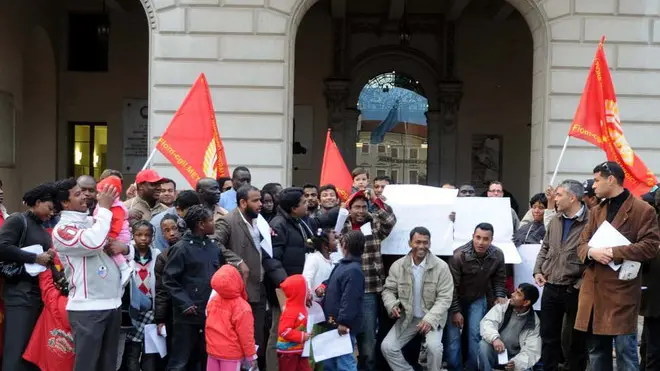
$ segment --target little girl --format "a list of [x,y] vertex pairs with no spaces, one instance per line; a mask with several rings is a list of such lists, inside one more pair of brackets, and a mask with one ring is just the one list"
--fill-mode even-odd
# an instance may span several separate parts
[[[124,357],[128,371],[152,370],[156,370],[157,354],[148,354],[144,353],[144,329],[145,325],[153,323],[154,313],[154,307],[156,292],[155,286],[156,282],[156,277],[154,272],[156,260],[161,251],[152,247],[154,228],[149,222],[141,220],[133,224],[133,239],[132,246],[135,251],[133,279],[136,286],[139,291],[151,299],[152,306],[149,310],[132,313],[131,318],[133,328],[128,331],[126,338]],[[131,290],[131,296],[134,290]]]
[[316,251],[306,255],[303,272],[302,274],[305,278],[309,291],[313,293],[313,299],[318,302],[323,299],[316,295],[315,291],[322,283],[328,279],[334,266],[329,254],[337,251],[335,236],[335,230],[328,228],[326,229],[318,229],[316,234],[312,239],[313,244]]
[[247,301],[247,296],[243,280],[238,270],[230,265],[224,265],[212,276],[211,285],[214,291],[207,305],[207,319],[205,325],[206,349],[208,354],[207,371],[218,371],[239,370],[242,363],[247,363],[250,370],[258,370],[254,334],[254,321],[251,307]]
[[[130,243],[131,237],[128,219],[128,211],[118,196],[114,201],[110,209],[112,213],[111,227],[107,238],[117,240],[126,244]],[[121,278],[122,286],[127,283],[131,276],[131,271],[130,266],[125,256],[121,254],[117,254],[112,257],[119,269],[121,274]],[[100,193],[106,185],[111,185],[115,187],[120,194],[122,190],[122,180],[116,176],[110,176],[100,181],[97,185],[97,189]],[[99,206],[97,205],[94,211],[94,217],[97,214]]]

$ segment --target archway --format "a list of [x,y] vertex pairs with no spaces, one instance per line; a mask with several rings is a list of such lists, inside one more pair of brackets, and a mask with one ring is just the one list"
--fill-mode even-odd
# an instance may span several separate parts
[[[520,183],[525,178],[529,178],[529,184],[524,184],[514,191],[521,197],[526,197],[532,189],[538,189],[543,185],[545,165],[543,161],[547,140],[544,135],[547,114],[548,76],[548,47],[549,43],[548,28],[544,9],[535,2],[530,0],[506,0],[510,9],[502,8],[494,18],[502,19],[507,17],[515,9],[524,20],[530,40],[530,48],[528,82],[530,88],[525,92],[527,101],[528,118],[523,122],[519,120],[518,125],[524,126],[527,131],[525,142],[529,143],[524,156],[530,160],[524,164],[514,161],[510,166],[503,168],[503,178],[513,178],[514,171],[519,174],[516,180]],[[288,31],[290,39],[299,42],[302,32],[304,32],[303,17],[316,12],[312,5],[317,4],[317,0],[301,0],[295,2],[292,8]],[[298,48],[289,48],[290,60],[297,62],[289,64],[291,75],[297,75],[295,65],[300,65],[300,60],[297,55]],[[346,12],[346,3],[341,1],[333,1],[331,5],[323,8],[332,12]],[[296,76],[289,89],[290,99],[299,96],[298,92],[293,87],[300,77]],[[444,102],[430,102],[429,104],[447,112],[447,107],[443,107]],[[344,20],[327,21],[328,27],[338,27]],[[330,67],[325,70],[331,75],[338,72],[345,76],[348,71],[339,71]],[[457,172],[466,167],[464,163],[455,163],[455,167]],[[336,42],[333,46],[335,50],[340,50],[346,46]],[[520,138],[516,137],[502,146],[520,142]],[[443,176],[442,180],[460,181],[469,179],[448,179]],[[333,109],[329,104],[326,112],[329,116]],[[434,110],[430,114],[434,116],[442,114]],[[519,175],[522,168],[526,174]],[[464,118],[460,117],[459,122],[463,122]],[[449,143],[455,140],[449,137]],[[484,133],[487,140],[489,133]],[[314,122],[315,127],[321,123]],[[342,102],[346,107],[351,105]],[[347,112],[350,117],[352,112]]]
[[370,173],[372,178],[387,176],[395,183],[418,184],[426,184],[427,176],[427,159],[428,137],[426,113],[428,109],[428,100],[421,83],[410,75],[397,71],[380,74],[370,79],[361,90],[357,105],[360,115],[357,123],[356,166],[364,168]]
[[50,38],[45,30],[38,26],[33,28],[28,36],[24,47],[23,70],[23,114],[17,126],[17,167],[30,170],[20,172],[20,189],[25,190],[37,185],[43,181],[56,178],[56,145],[57,125],[57,71],[53,47]]

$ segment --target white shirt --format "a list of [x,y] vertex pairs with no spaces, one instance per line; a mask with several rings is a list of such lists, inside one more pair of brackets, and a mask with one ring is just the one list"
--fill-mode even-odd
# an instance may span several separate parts
[[414,260],[411,259],[412,261],[411,269],[413,278],[413,317],[420,319],[424,317],[424,313],[422,308],[423,302],[422,304],[423,278],[425,269],[426,257],[419,265],[415,265]]
[[326,280],[328,279],[334,266],[333,261],[327,259],[318,251],[312,253],[306,254],[305,263],[302,275],[305,277],[308,288],[310,290],[315,301],[321,301],[321,298],[316,296],[315,289]]
[[[243,221],[245,222],[247,226],[253,240],[255,246],[260,256],[260,260],[262,259],[261,240],[261,235],[257,226],[257,218],[253,218],[252,224],[248,222],[243,213],[239,212]],[[263,265],[261,265],[261,271],[260,280],[263,281],[265,271],[264,273]]]

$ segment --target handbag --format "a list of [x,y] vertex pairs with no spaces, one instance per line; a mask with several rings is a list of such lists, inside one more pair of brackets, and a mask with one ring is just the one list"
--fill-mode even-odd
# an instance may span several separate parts
[[[16,262],[10,262],[0,261],[0,275],[10,280],[15,278],[19,276],[25,272],[24,264]],[[23,228],[20,239],[19,238],[18,248],[24,247],[27,231],[28,226],[27,224],[27,220],[24,214],[20,213],[16,213],[21,216],[23,223]]]

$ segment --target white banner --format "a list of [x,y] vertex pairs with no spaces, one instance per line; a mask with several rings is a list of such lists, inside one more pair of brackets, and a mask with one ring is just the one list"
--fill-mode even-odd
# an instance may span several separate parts
[[[418,185],[388,185],[384,191],[387,204],[391,206],[397,218],[397,222],[392,232],[381,244],[381,253],[387,255],[406,255],[409,251],[409,234],[412,229],[419,226],[427,227],[431,233],[431,250],[435,255],[448,256],[452,255],[455,249],[471,241],[474,230],[477,225],[484,222],[492,224],[494,228],[493,244],[502,250],[507,264],[519,264],[522,260],[512,240],[513,232],[513,225],[509,198],[465,197],[457,198],[457,190]],[[456,222],[452,223],[449,216],[452,211],[456,212]]]
[[410,250],[408,242],[411,229],[420,226],[426,227],[431,233],[431,251],[437,255],[452,255],[452,224],[448,217],[454,207],[454,203],[457,199],[457,190],[418,185],[387,185],[383,194],[387,200],[387,204],[391,206],[397,218],[397,222],[392,232],[381,244],[381,253],[388,255],[406,255]]
[[537,287],[540,294],[539,298],[533,307],[534,310],[539,311],[541,310],[541,299],[543,291],[543,287],[537,286],[533,277],[533,272],[538,254],[541,248],[541,244],[531,244],[529,245],[522,245],[518,247],[518,251],[521,257],[522,262],[514,267],[514,284],[516,288],[522,283],[530,283]]

